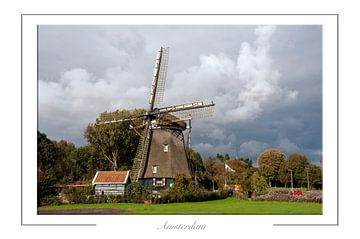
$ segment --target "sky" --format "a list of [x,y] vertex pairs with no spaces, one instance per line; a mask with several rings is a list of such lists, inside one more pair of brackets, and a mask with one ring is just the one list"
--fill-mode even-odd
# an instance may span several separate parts
[[121,109],[148,108],[148,100],[154,64],[157,52],[162,45],[170,47],[168,74],[165,89],[164,101],[159,107],[196,101],[206,101],[213,100],[216,105],[214,115],[209,118],[192,121],[192,147],[204,157],[227,153],[232,157],[250,158],[255,162],[258,155],[267,148],[281,148],[285,154],[294,153],[304,153],[313,163],[318,164],[322,153],[322,27],[317,25],[280,25],[276,26],[262,25],[124,25],[118,26],[66,25],[41,25],[39,29],[39,67],[38,102],[39,130],[53,140],[63,139],[73,142],[77,146],[85,145],[84,130],[89,123],[93,123],[101,112]]

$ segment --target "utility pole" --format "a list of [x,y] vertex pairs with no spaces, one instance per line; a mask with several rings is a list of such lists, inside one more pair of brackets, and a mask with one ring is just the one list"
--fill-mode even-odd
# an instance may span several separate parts
[[307,179],[308,193],[310,190],[309,179],[309,175],[308,168],[306,168],[307,175]]
[[293,184],[293,171],[291,169],[287,169],[290,171],[291,181],[291,187],[292,191],[294,191]]

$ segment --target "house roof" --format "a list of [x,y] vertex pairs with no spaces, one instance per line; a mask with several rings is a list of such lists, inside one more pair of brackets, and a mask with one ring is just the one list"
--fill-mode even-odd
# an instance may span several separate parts
[[93,185],[96,184],[112,183],[115,184],[126,183],[129,177],[129,172],[131,171],[97,171],[97,172],[92,182]]

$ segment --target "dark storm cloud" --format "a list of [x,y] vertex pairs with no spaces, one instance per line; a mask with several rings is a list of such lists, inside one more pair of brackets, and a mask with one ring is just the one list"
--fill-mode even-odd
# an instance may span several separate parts
[[314,161],[318,161],[322,150],[322,26],[74,26],[40,26],[39,44],[40,63],[39,96],[39,127],[53,139],[66,139],[74,142],[78,145],[84,145],[83,132],[87,124],[94,121],[100,112],[122,108],[146,107],[155,54],[160,46],[170,46],[169,71],[164,100],[164,105],[209,99],[215,100],[216,106],[214,117],[194,122],[193,137],[194,148],[206,156],[218,153],[228,153],[233,156],[249,157],[253,159],[263,150],[270,147],[280,147],[286,152],[304,152]]

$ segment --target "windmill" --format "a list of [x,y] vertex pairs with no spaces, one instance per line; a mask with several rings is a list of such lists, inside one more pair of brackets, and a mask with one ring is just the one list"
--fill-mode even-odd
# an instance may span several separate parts
[[[174,177],[178,174],[192,175],[189,166],[189,156],[191,144],[191,120],[212,116],[215,104],[212,102],[206,103],[201,101],[158,108],[154,107],[163,101],[168,63],[169,47],[161,47],[156,58],[149,99],[149,108],[144,114],[132,115],[125,117],[109,119],[105,121],[96,124],[108,124],[134,120],[141,118],[144,120],[143,125],[136,127],[129,126],[140,135],[140,139],[130,176],[132,181],[139,181],[144,187],[155,189],[171,187]],[[185,148],[185,143],[183,131],[186,129],[186,125],[188,129],[187,145]],[[141,127],[143,130],[141,134],[137,129]],[[188,127],[184,121],[189,121]]]

